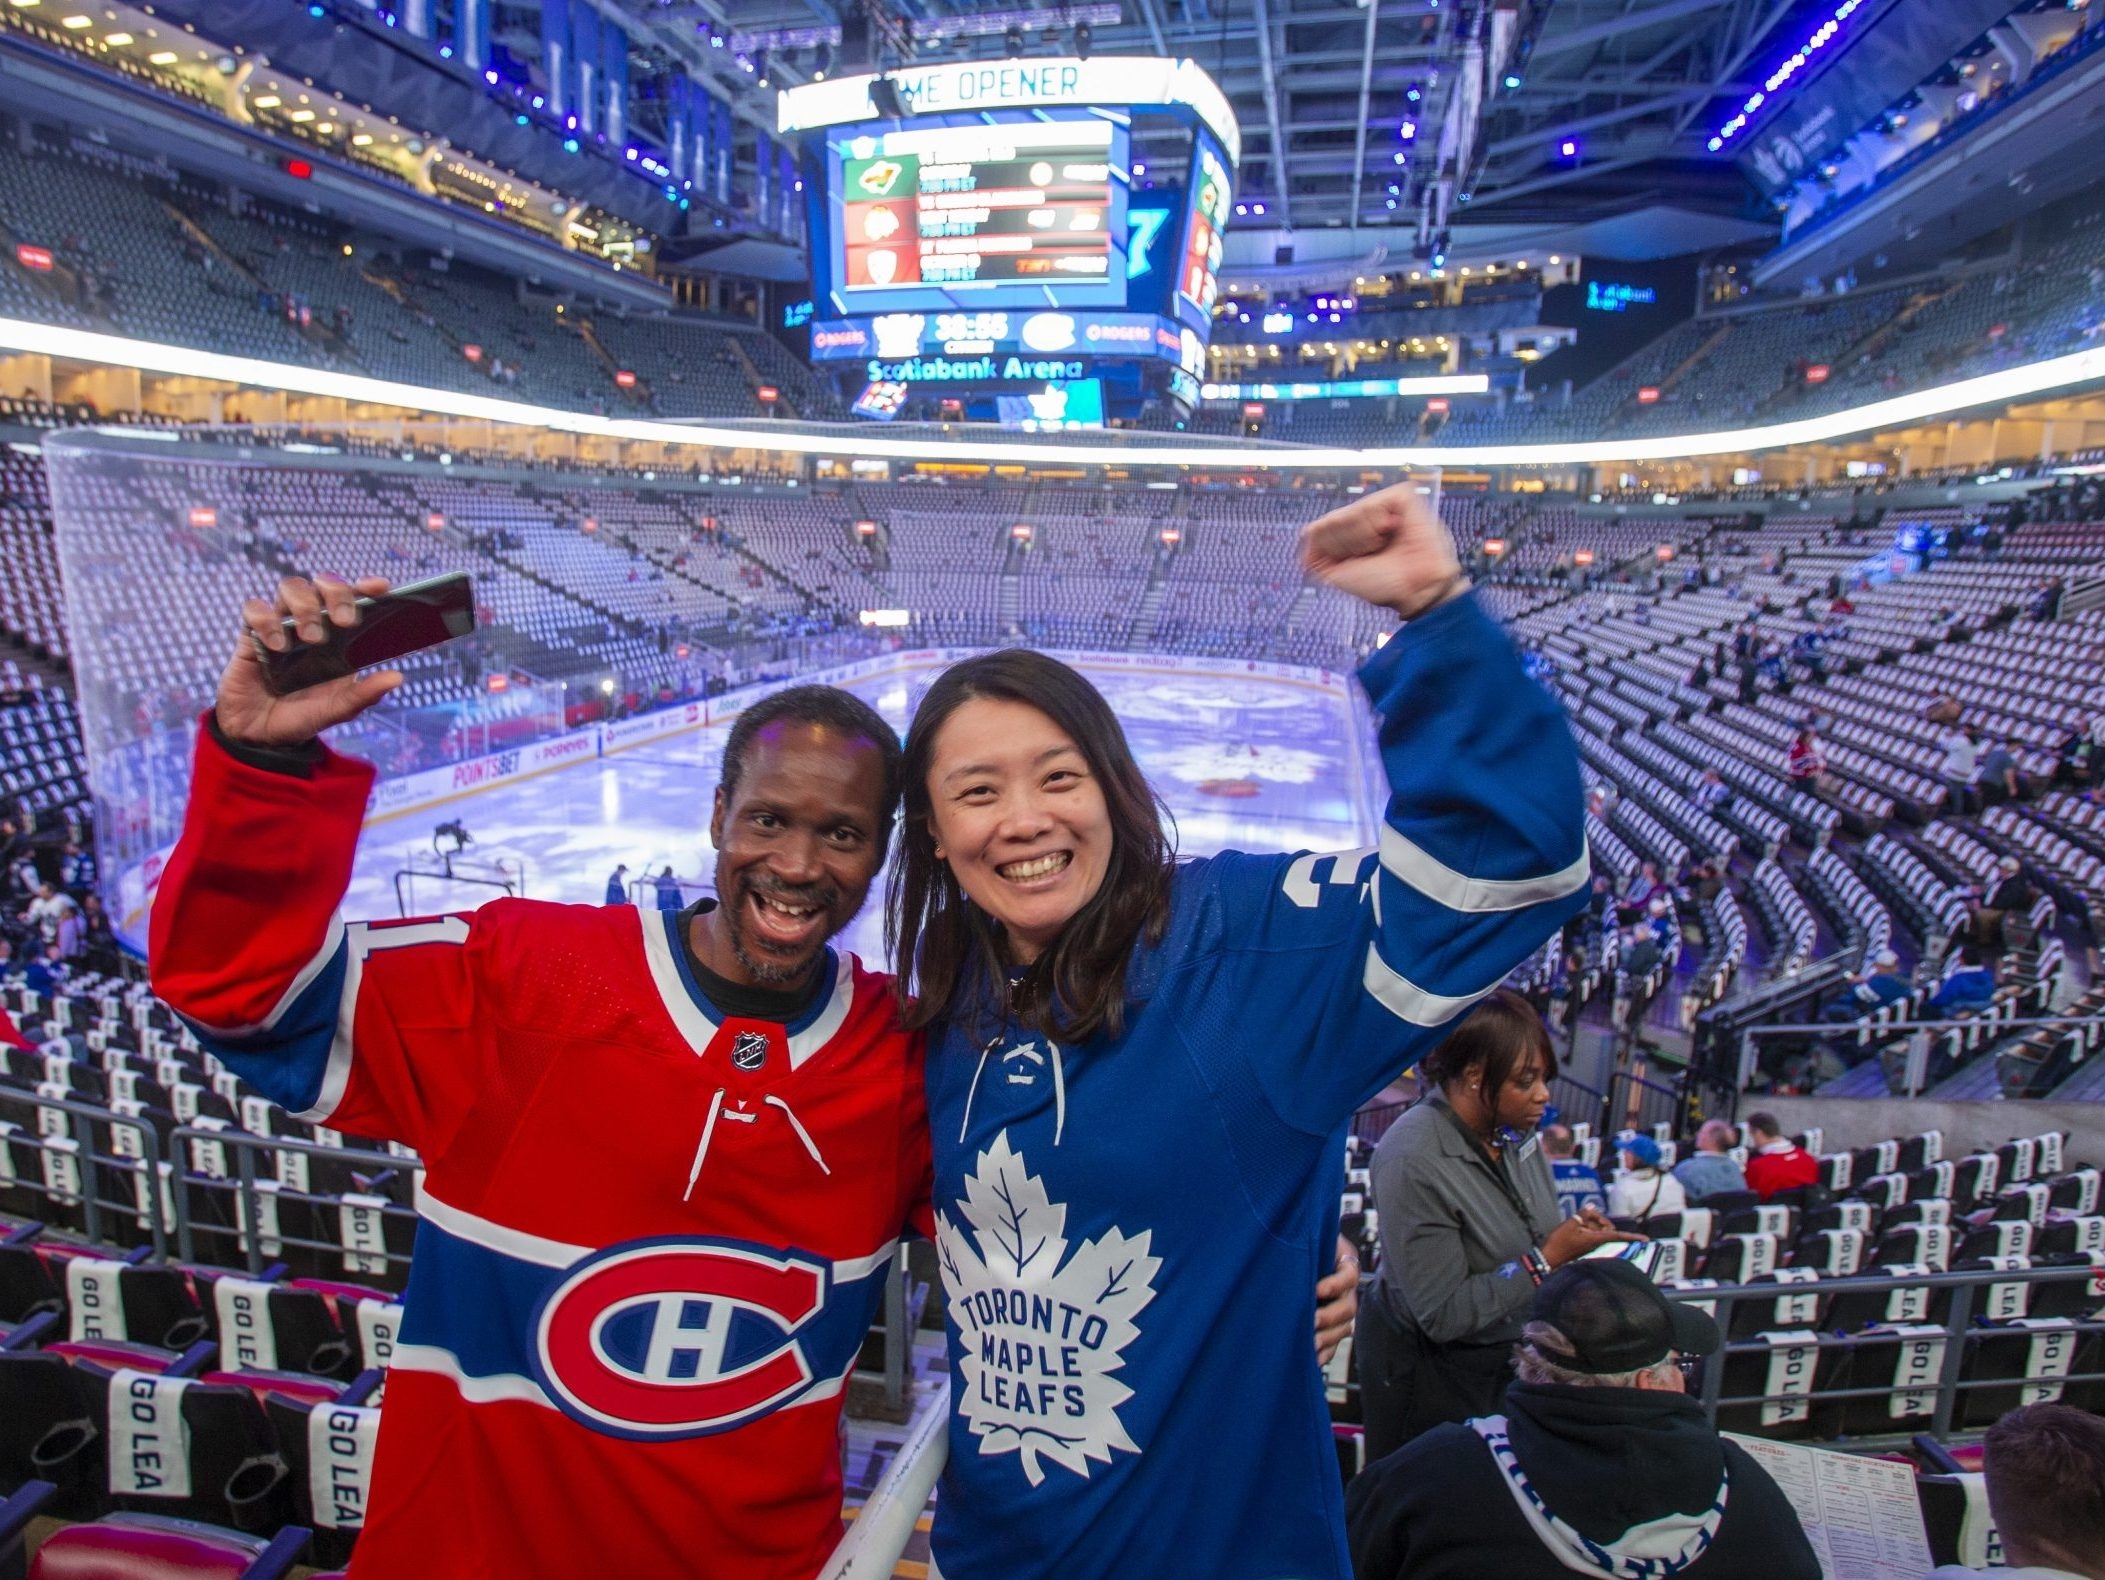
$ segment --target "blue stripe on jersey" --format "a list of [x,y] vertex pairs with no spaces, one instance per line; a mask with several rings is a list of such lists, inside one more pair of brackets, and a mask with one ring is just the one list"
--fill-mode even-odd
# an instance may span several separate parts
[[[566,1268],[510,1255],[450,1231],[426,1215],[420,1221],[400,1332],[401,1343],[443,1350],[455,1358],[462,1376],[542,1378],[537,1352],[537,1330],[544,1301],[586,1260],[608,1256],[624,1248],[612,1245]],[[888,1260],[854,1277],[838,1280],[829,1275],[823,1307],[795,1330],[794,1338],[816,1380],[836,1379],[848,1370],[880,1308]],[[759,1358],[785,1341],[758,1318],[744,1327],[725,1358],[728,1366]],[[634,1242],[638,1248],[659,1245],[669,1250],[714,1246],[775,1256],[800,1254],[703,1237],[672,1237]],[[806,1258],[831,1267],[827,1258]],[[681,1293],[674,1283],[662,1292]]]
[[312,977],[266,1024],[251,1031],[218,1030],[184,1016],[201,1043],[247,1084],[292,1114],[306,1114],[319,1103],[338,1029],[351,948],[351,936],[339,930],[334,950]]

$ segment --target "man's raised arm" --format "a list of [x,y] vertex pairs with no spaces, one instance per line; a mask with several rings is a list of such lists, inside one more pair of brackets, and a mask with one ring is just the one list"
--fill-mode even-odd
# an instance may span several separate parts
[[284,618],[295,620],[297,639],[315,643],[355,619],[354,598],[385,593],[386,582],[285,579],[274,605],[252,598],[211,714],[202,721],[183,832],[162,879],[150,918],[149,959],[154,989],[242,1079],[298,1116],[364,1135],[405,1140],[424,1149],[431,1094],[411,1069],[411,1036],[386,1001],[416,1005],[417,1042],[465,1030],[472,1000],[463,948],[470,925],[459,916],[399,924],[344,924],[339,915],[374,774],[370,765],[328,751],[318,732],[359,715],[401,683],[395,671],[348,677],[280,697],[268,692],[254,639],[282,651]]

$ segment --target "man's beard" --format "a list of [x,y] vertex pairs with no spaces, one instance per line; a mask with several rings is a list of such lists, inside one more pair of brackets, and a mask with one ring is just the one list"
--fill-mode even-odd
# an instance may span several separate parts
[[736,902],[724,909],[727,931],[733,954],[757,984],[774,988],[791,988],[806,977],[823,951],[824,940],[808,959],[792,964],[769,958],[748,946],[744,907],[748,895],[765,895],[791,903],[814,906],[820,913],[830,916],[839,898],[831,885],[792,886],[758,883],[749,880],[739,883]]

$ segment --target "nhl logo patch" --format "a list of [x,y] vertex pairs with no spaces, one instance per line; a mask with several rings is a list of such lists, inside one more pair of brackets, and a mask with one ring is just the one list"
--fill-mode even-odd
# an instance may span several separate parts
[[736,1069],[743,1072],[753,1072],[762,1068],[766,1060],[768,1049],[768,1039],[764,1033],[754,1032],[740,1032],[735,1035],[731,1051],[731,1061]]

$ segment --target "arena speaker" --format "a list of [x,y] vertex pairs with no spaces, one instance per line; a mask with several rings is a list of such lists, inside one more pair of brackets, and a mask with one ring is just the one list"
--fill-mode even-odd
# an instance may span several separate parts
[[907,112],[896,85],[889,77],[879,76],[870,86],[869,95],[872,106],[880,116],[890,119],[902,119]]
[[841,38],[835,54],[836,67],[844,74],[853,74],[873,69],[876,64],[873,48],[873,32],[869,16],[859,5],[849,9],[840,22]]

